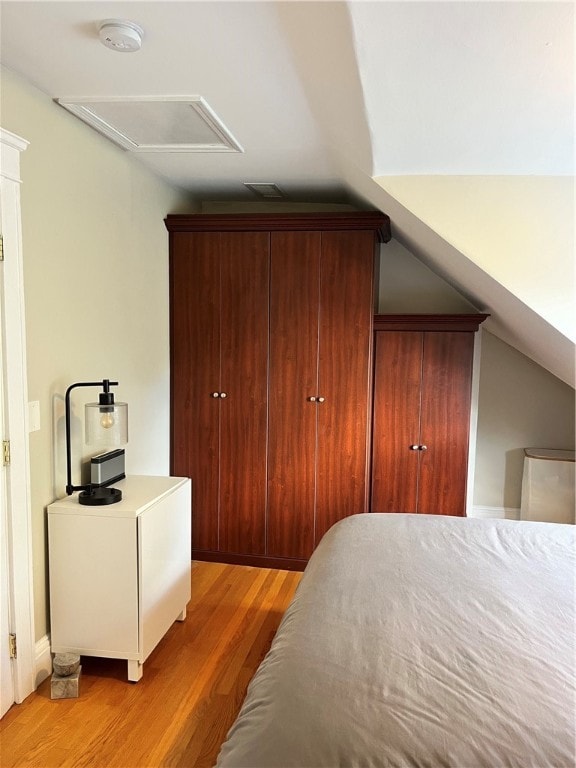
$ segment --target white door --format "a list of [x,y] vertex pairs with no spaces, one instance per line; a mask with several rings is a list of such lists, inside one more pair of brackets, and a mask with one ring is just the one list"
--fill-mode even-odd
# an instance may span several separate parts
[[[35,644],[33,615],[31,517],[28,439],[27,424],[27,390],[22,252],[20,216],[20,155],[28,143],[0,127],[0,231],[3,237],[3,259],[0,263],[0,430],[0,443],[10,440],[10,464],[4,465],[3,450],[0,454],[0,661],[0,715],[15,702],[20,702],[35,689]],[[15,633],[17,641],[17,657],[10,660],[9,633]]]
[[[2,717],[15,701],[15,694],[13,662],[10,657],[9,638],[11,630],[10,609],[10,602],[11,586],[9,580],[8,516],[7,479],[7,472],[2,455],[0,459],[0,508],[1,512],[0,529],[0,630],[1,634],[0,665],[0,717]],[[4,351],[4,332],[5,328],[4,317],[4,276],[3,263],[0,262],[0,419],[0,434],[5,436],[5,397],[4,399],[6,369]]]

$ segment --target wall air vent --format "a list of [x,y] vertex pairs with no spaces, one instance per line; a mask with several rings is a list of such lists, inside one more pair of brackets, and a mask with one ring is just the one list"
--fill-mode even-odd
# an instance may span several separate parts
[[68,98],[55,100],[62,106],[125,149],[134,152],[243,152],[243,149],[202,97],[192,96],[188,97],[148,97]]

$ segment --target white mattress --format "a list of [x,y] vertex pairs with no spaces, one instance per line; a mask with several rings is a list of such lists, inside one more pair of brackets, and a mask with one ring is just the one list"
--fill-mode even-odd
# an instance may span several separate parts
[[221,750],[218,768],[377,766],[417,766],[562,768],[575,765],[574,610],[575,586],[575,527],[556,524],[409,515],[368,514],[351,516],[331,528],[315,552],[269,652],[250,685],[244,705]]

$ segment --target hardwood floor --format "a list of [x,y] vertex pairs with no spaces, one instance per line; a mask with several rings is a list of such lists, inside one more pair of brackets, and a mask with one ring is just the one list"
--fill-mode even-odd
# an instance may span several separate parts
[[49,678],[23,704],[13,706],[0,722],[0,765],[4,768],[27,766],[42,768],[65,766],[100,768],[150,768],[157,766],[207,768],[214,765],[220,746],[242,703],[248,683],[269,648],[283,614],[301,577],[302,573],[194,561],[192,572],[192,597],[185,622],[175,623],[144,665],[144,677],[136,684],[127,683],[125,661],[83,657],[79,698],[51,701]]

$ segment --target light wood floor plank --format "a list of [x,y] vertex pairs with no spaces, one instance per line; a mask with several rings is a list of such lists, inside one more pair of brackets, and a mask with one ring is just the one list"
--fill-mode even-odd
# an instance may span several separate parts
[[155,768],[209,768],[214,765],[221,744],[243,701],[248,683],[268,649],[284,612],[301,578],[301,573],[195,561],[192,571],[192,599],[188,606],[186,622],[175,623],[144,665],[144,677],[136,685],[127,682],[125,661],[83,658],[79,698],[51,701],[50,680],[45,681],[23,704],[14,706],[0,722],[0,764],[2,768]]

